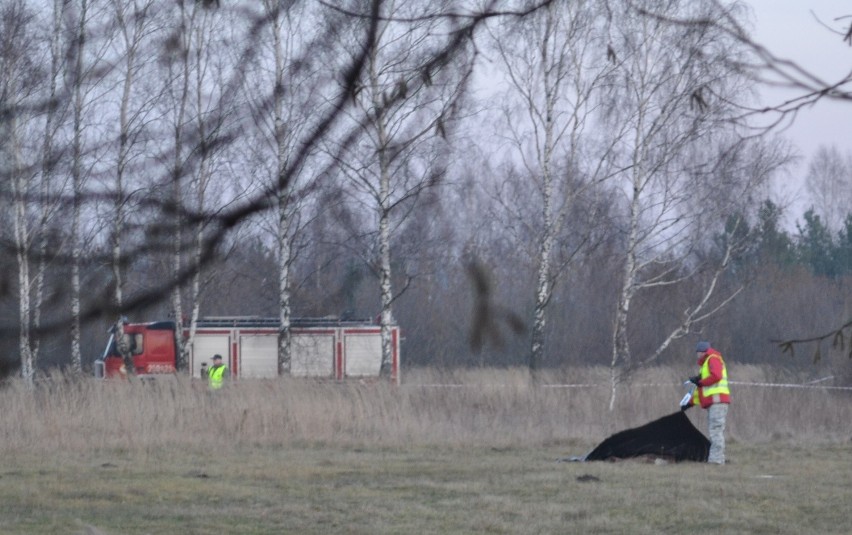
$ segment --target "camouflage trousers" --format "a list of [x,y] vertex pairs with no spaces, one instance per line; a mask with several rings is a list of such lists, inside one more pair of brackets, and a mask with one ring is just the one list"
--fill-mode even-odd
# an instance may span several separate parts
[[726,420],[729,404],[717,403],[712,405],[708,409],[708,423],[709,439],[711,443],[708,460],[708,463],[725,464],[725,442],[724,433],[726,424]]

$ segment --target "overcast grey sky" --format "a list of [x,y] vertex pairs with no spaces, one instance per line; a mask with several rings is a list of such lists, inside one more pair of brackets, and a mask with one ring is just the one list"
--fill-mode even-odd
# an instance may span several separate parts
[[[834,82],[852,71],[852,47],[845,43],[842,36],[831,32],[825,25],[840,31],[847,30],[852,19],[840,17],[852,16],[852,3],[848,0],[746,0],[754,9],[754,39],[777,56],[794,61],[830,82]],[[795,144],[803,158],[783,188],[786,195],[805,195],[800,177],[806,173],[808,159],[820,145],[835,145],[843,152],[852,151],[852,103],[833,103],[824,101],[801,112],[783,134]],[[789,97],[789,92],[767,89],[762,91],[766,104],[772,104]],[[800,219],[803,209],[807,209],[807,201],[798,204],[793,210],[792,216]]]

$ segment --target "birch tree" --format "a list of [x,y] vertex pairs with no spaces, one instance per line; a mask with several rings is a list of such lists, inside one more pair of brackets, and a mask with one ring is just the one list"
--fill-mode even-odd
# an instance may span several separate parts
[[114,177],[111,241],[113,282],[114,290],[113,298],[115,306],[120,308],[123,302],[125,281],[123,271],[127,262],[123,253],[123,244],[133,193],[139,189],[129,183],[131,177],[129,171],[132,164],[140,155],[140,138],[152,106],[149,98],[145,98],[139,88],[139,77],[144,73],[145,63],[144,53],[155,29],[154,0],[111,0],[112,16],[118,31],[114,53],[119,59],[113,73],[120,79],[120,95],[118,99],[118,145],[115,149]]
[[101,6],[94,4],[98,11],[93,11],[89,0],[78,0],[66,11],[73,37],[69,47],[68,83],[69,87],[68,94],[70,112],[70,155],[71,206],[69,238],[71,253],[71,269],[70,294],[71,368],[82,373],[81,333],[82,313],[82,289],[83,265],[88,259],[84,257],[87,238],[83,235],[86,229],[83,212],[88,204],[93,204],[86,186],[100,155],[95,148],[99,133],[90,128],[92,119],[91,113],[93,102],[104,89],[101,84],[106,71],[102,62],[110,37],[108,32],[91,33],[90,25],[102,16]]
[[27,48],[35,49],[36,45],[31,36],[36,14],[22,1],[15,1],[0,7],[0,69],[3,73],[0,83],[0,174],[4,187],[8,187],[11,204],[14,249],[17,263],[18,311],[19,330],[18,339],[22,375],[27,382],[32,383],[35,369],[35,358],[30,330],[33,312],[31,286],[33,278],[30,272],[34,229],[33,216],[36,211],[31,200],[36,190],[36,174],[31,162],[25,162],[23,145],[27,136],[27,122],[33,120],[33,114],[25,111],[34,104],[36,89],[40,81],[39,67],[31,61]]
[[[629,343],[629,319],[634,298],[641,290],[681,283],[692,278],[696,270],[679,271],[678,266],[687,265],[692,250],[701,241],[695,240],[722,214],[705,212],[702,207],[710,204],[701,183],[714,180],[712,160],[725,149],[703,151],[699,148],[735,143],[722,137],[732,131],[730,103],[746,95],[741,76],[730,68],[730,57],[739,53],[734,43],[723,34],[709,26],[695,27],[666,24],[664,18],[720,17],[708,4],[687,3],[676,0],[650,0],[643,2],[628,2],[614,11],[611,39],[613,52],[619,63],[619,83],[611,97],[616,104],[607,118],[609,124],[627,124],[630,134],[620,143],[617,167],[624,169],[620,205],[625,211],[622,227],[624,253],[619,295],[613,323],[610,410],[614,407],[617,386],[636,366]],[[689,332],[689,326],[721,308],[711,306],[710,298],[718,289],[717,278],[729,266],[731,250],[722,259],[699,301],[684,312],[684,319],[663,342],[663,348],[675,338]],[[722,306],[733,296],[721,300]]]
[[84,191],[83,146],[84,125],[83,121],[84,93],[84,57],[86,50],[88,7],[88,0],[79,0],[76,14],[77,18],[73,51],[74,55],[73,67],[71,71],[72,97],[71,109],[73,114],[72,125],[71,167],[72,189],[72,207],[70,237],[72,251],[71,276],[71,365],[74,370],[82,371],[82,363],[80,343],[81,279],[80,275],[82,259],[81,218]]
[[440,7],[416,2],[395,1],[375,4],[373,13],[364,22],[376,25],[366,49],[365,67],[353,96],[354,108],[347,111],[352,123],[361,125],[363,138],[337,152],[339,171],[353,185],[375,215],[376,235],[376,267],[380,288],[380,316],[382,347],[381,376],[391,375],[393,303],[398,294],[394,293],[391,251],[393,235],[399,225],[404,224],[406,213],[415,209],[421,192],[436,185],[444,169],[445,138],[454,113],[458,108],[472,69],[472,55],[458,54],[455,65],[437,59],[436,52],[447,43],[440,36],[447,35],[452,39],[465,38],[455,21],[440,16]]
[[[291,245],[291,228],[293,220],[291,197],[292,183],[281,183],[287,168],[287,160],[291,149],[287,142],[293,138],[287,135],[287,127],[294,123],[286,120],[284,88],[289,86],[286,79],[287,74],[285,64],[294,44],[288,38],[296,33],[291,31],[294,27],[292,17],[293,13],[289,10],[282,14],[280,2],[274,5],[269,1],[264,1],[265,12],[271,17],[270,29],[272,33],[274,66],[273,81],[273,127],[275,154],[275,170],[278,211],[278,226],[277,230],[278,258],[279,325],[278,342],[278,365],[279,373],[289,373],[291,366],[291,346],[290,325],[291,313],[290,274],[293,252]],[[294,111],[293,107],[288,107],[288,111]]]
[[[60,210],[61,204],[57,197],[58,186],[56,168],[61,159],[62,149],[56,138],[62,126],[67,103],[64,99],[60,98],[61,90],[60,81],[66,67],[64,51],[67,45],[64,29],[64,16],[67,5],[66,0],[53,0],[50,20],[47,26],[50,33],[49,60],[50,64],[47,81],[47,92],[43,97],[48,104],[44,110],[44,129],[41,158],[40,195],[41,200],[39,213],[38,264],[35,280],[35,291],[32,323],[34,330],[39,331],[41,327],[42,310],[45,299],[45,280],[50,261],[48,224]],[[40,347],[39,338],[33,345],[33,359],[37,360]]]
[[545,333],[547,310],[556,283],[576,249],[561,259],[553,255],[568,213],[574,201],[583,189],[598,187],[606,175],[605,154],[621,134],[616,130],[608,132],[610,139],[598,148],[599,155],[588,154],[592,136],[586,132],[598,103],[596,93],[614,66],[606,57],[606,43],[603,39],[603,18],[597,3],[581,1],[569,3],[552,3],[533,15],[518,22],[506,21],[501,32],[491,36],[510,87],[508,96],[517,106],[503,106],[506,137],[514,148],[513,157],[519,161],[525,176],[519,180],[530,180],[535,186],[538,198],[535,209],[525,210],[515,193],[516,188],[509,188],[510,194],[500,202],[507,207],[507,216],[518,212],[517,224],[529,229],[523,234],[533,236],[537,268],[529,367],[534,372],[540,367],[545,349]]
[[[173,319],[181,323],[185,309],[181,294],[199,267],[217,261],[222,243],[272,207],[268,189],[253,191],[230,205],[206,202],[202,210],[188,197],[201,155],[211,151],[199,147],[197,110],[193,108],[191,27],[198,22],[201,10],[218,10],[229,26],[245,28],[245,38],[228,43],[241,68],[222,74],[227,88],[213,106],[232,106],[233,89],[244,74],[269,26],[268,19],[250,17],[251,9],[241,4],[215,7],[210,2],[124,3],[56,0],[53,21],[61,21],[66,34],[54,42],[45,34],[41,44],[61,53],[39,65],[52,73],[58,87],[42,86],[51,95],[39,110],[55,109],[56,114],[44,131],[59,133],[34,160],[42,162],[44,195],[60,204],[68,224],[50,254],[67,261],[45,266],[45,274],[64,276],[62,292],[46,289],[47,299],[55,297],[64,307],[51,307],[38,331],[44,335],[73,331],[72,367],[82,366],[81,330],[85,322],[162,305],[168,301]],[[523,11],[496,11],[493,2],[478,10],[454,1],[421,11],[414,19],[382,19],[392,5],[376,0],[349,11],[326,3],[318,5],[324,16],[316,18],[316,46],[334,50],[335,59],[321,66],[325,76],[340,83],[328,89],[327,105],[313,109],[315,123],[297,134],[284,170],[278,169],[279,184],[289,184],[320,146],[342,161],[361,163],[347,157],[372,132],[368,116],[355,110],[373,108],[373,118],[395,108],[403,128],[395,133],[391,122],[386,141],[405,142],[382,146],[385,178],[400,170],[384,194],[376,194],[386,215],[392,212],[395,226],[405,221],[405,211],[417,208],[417,181],[425,188],[436,182],[449,152],[441,138],[466,86],[458,83],[469,67],[471,38],[484,21],[497,16],[524,17],[537,6]],[[440,32],[417,37],[431,46],[406,54],[405,73],[376,70],[372,77],[368,66],[380,28],[393,27],[394,38],[428,26]],[[112,51],[131,51],[141,67],[144,58],[157,62],[157,76],[143,76],[125,85],[128,61],[104,61],[101,55],[114,22],[100,17],[102,8],[126,7],[124,23],[116,22],[120,39]],[[131,165],[142,146],[133,147],[146,103],[133,88],[147,89],[160,83],[152,113],[161,113],[155,126],[145,130],[145,173],[134,178]],[[157,20],[145,45],[133,49],[136,12],[155,6]],[[244,124],[229,123],[211,139],[214,146],[232,148],[244,139]],[[104,278],[98,269],[121,263],[139,268],[140,283],[130,291],[122,273]],[[117,228],[100,228],[91,214],[102,213],[107,202],[123,202]],[[386,280],[390,281],[389,239],[380,248]],[[339,39],[348,24],[357,28],[343,55]],[[127,202],[133,180],[144,197],[138,208]],[[119,117],[126,86],[130,92],[126,123]],[[103,142],[109,131],[94,124],[95,118],[119,133],[114,140]],[[99,236],[128,237],[118,250]],[[170,276],[158,276],[159,262],[167,253]],[[312,50],[301,50],[290,64],[294,67],[312,55]],[[350,192],[361,201],[367,198],[372,188],[362,181],[363,190]],[[120,173],[121,187],[101,190],[102,185]],[[207,222],[203,237],[188,228],[200,220]],[[386,292],[384,320],[389,323],[392,292]],[[7,322],[0,329],[5,334],[18,330],[17,322]],[[378,224],[374,224],[387,239],[394,226]],[[27,146],[20,159],[32,163],[34,152]],[[370,80],[384,87],[364,92]],[[220,179],[227,189],[232,173]],[[4,107],[3,128],[10,126]],[[96,184],[92,177],[109,177]],[[62,301],[67,297],[74,302],[68,307]],[[413,95],[424,99],[414,106]]]
[[306,4],[289,4],[274,0],[263,0],[260,15],[269,23],[265,33],[270,37],[270,44],[261,46],[252,77],[247,77],[245,91],[249,98],[254,122],[247,147],[255,174],[261,181],[259,187],[268,192],[274,207],[274,223],[270,229],[277,245],[278,315],[279,319],[278,352],[278,373],[289,374],[291,366],[292,267],[299,250],[298,242],[302,227],[308,220],[308,199],[315,188],[318,163],[314,154],[309,155],[303,164],[288,173],[300,142],[311,131],[328,95],[321,87],[330,82],[321,66],[332,62],[327,44],[323,47],[324,33],[307,34],[298,30],[319,20],[319,10]]
[[[201,11],[198,23],[192,30],[192,51],[195,113],[193,138],[197,140],[193,152],[193,164],[190,187],[194,201],[194,213],[201,214],[222,203],[222,197],[217,194],[216,175],[227,175],[227,166],[222,165],[228,146],[221,143],[222,137],[235,122],[233,117],[239,104],[227,90],[228,82],[239,69],[238,64],[239,58],[227,52],[227,42],[240,32],[241,26],[231,27],[218,10],[206,9]],[[215,266],[203,263],[205,237],[209,221],[197,217],[191,229],[194,235],[191,265],[192,275],[190,283],[190,336],[184,349],[183,362],[188,358],[188,346],[194,342],[194,336],[202,304],[202,283]]]
[[215,242],[214,249],[224,248],[222,241],[210,238],[211,227],[215,227],[215,214],[226,204],[220,194],[231,175],[224,161],[235,140],[234,131],[239,127],[233,116],[240,103],[236,97],[234,80],[241,80],[245,68],[238,63],[245,58],[230,50],[234,43],[242,43],[241,34],[248,26],[229,19],[221,10],[194,3],[180,3],[174,13],[179,23],[173,28],[165,51],[164,66],[167,74],[164,89],[168,103],[166,120],[172,133],[169,162],[170,200],[165,207],[171,221],[171,312],[179,327],[188,324],[189,335],[185,340],[181,328],[176,329],[176,345],[179,356],[176,366],[184,370],[201,310],[203,289],[213,263],[206,260],[212,256],[211,244]]
[[[89,177],[90,165],[88,161],[87,132],[88,128],[87,119],[92,89],[97,87],[99,74],[96,70],[101,57],[102,50],[97,49],[95,45],[96,41],[89,31],[90,20],[94,18],[89,0],[78,0],[69,11],[70,19],[73,23],[73,41],[69,47],[71,59],[69,64],[71,129],[70,167],[71,181],[71,224],[69,240],[71,249],[71,368],[78,372],[83,372],[83,362],[80,344],[81,329],[82,291],[81,273],[84,261],[83,212],[87,201],[85,187]],[[103,39],[107,37],[102,35],[96,37]]]
[[192,268],[185,268],[186,214],[188,210],[186,202],[188,151],[186,135],[191,123],[190,111],[193,32],[197,23],[197,16],[203,9],[195,3],[178,2],[175,10],[166,12],[176,20],[170,34],[164,43],[161,61],[164,70],[163,93],[166,100],[166,121],[171,132],[168,161],[169,197],[167,204],[172,208],[166,210],[171,232],[171,265],[172,281],[170,285],[170,297],[171,313],[177,326],[175,337],[176,351],[178,356],[176,364],[178,369],[185,369],[187,365],[185,361],[186,349],[181,328],[184,318],[181,274],[187,272],[192,276]]

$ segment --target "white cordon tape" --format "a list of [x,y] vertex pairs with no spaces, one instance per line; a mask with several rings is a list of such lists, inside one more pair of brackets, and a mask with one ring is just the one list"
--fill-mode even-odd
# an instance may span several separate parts
[[[729,381],[730,385],[743,386],[749,386],[777,388],[813,389],[847,391],[852,391],[852,387],[818,385],[817,383],[832,379],[834,377],[828,377],[803,384],[781,383],[745,382],[741,381]],[[433,383],[431,384],[404,384],[404,386],[408,386],[434,388],[466,388],[489,387],[506,387],[511,386],[506,384],[445,384]],[[543,388],[551,388],[555,389],[570,388],[582,388],[609,387],[612,385],[606,385],[583,383],[577,383],[573,384],[545,384],[540,386]],[[648,386],[658,387],[673,386],[669,383],[631,383],[635,386]]]
[[[841,390],[852,391],[852,387],[818,385],[813,382],[804,384],[776,383],[744,382],[740,381],[729,381],[730,385],[782,388],[814,389],[831,390]],[[544,388],[586,388],[604,386],[610,387],[612,385],[582,384],[550,384],[546,385],[540,385]],[[670,383],[632,383],[632,385],[637,386],[659,387],[672,386]]]
[[852,391],[852,387],[832,386],[817,385],[812,383],[800,384],[772,383],[743,382],[735,381],[729,381],[730,384],[734,385],[757,386],[767,387],[784,388],[812,389],[833,390],[843,390]]

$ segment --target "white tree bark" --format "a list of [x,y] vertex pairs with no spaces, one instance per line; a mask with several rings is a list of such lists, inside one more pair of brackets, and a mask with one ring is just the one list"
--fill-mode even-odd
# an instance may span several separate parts
[[139,129],[142,111],[140,107],[146,105],[141,102],[136,88],[141,67],[144,60],[140,58],[139,52],[154,21],[152,11],[154,0],[112,0],[113,13],[120,37],[120,52],[123,57],[117,68],[121,74],[121,94],[119,98],[118,123],[118,146],[116,150],[114,200],[111,237],[113,284],[114,282],[113,302],[116,307],[121,308],[124,300],[123,243],[128,214],[131,193],[128,183],[127,169],[132,160],[132,153]]
[[[42,146],[41,184],[40,189],[42,202],[39,221],[40,235],[38,249],[38,266],[34,283],[35,291],[33,310],[33,326],[36,331],[41,327],[41,317],[45,296],[45,277],[48,267],[49,249],[47,228],[48,222],[52,219],[59,204],[55,199],[54,188],[55,170],[57,157],[55,153],[55,137],[62,120],[63,111],[66,107],[66,103],[58,98],[58,91],[57,87],[63,71],[62,48],[63,19],[66,7],[66,0],[53,0],[52,21],[50,40],[50,66],[47,98],[51,105],[46,109],[44,135]],[[37,363],[40,349],[40,338],[37,338],[33,346],[33,360]]]
[[8,209],[6,222],[12,227],[12,245],[15,252],[18,298],[18,344],[21,375],[28,384],[32,385],[35,371],[36,355],[33,350],[32,323],[32,237],[37,230],[33,222],[33,213],[38,213],[33,198],[37,187],[36,183],[37,175],[25,159],[22,143],[27,139],[26,127],[33,123],[34,115],[26,110],[36,92],[35,87],[40,80],[35,71],[36,67],[27,57],[27,48],[34,45],[30,36],[33,25],[33,12],[23,2],[4,6],[0,23],[0,117],[0,186],[3,193],[4,208]]
[[[352,112],[351,119],[361,132],[358,138],[364,142],[345,146],[337,155],[340,172],[357,188],[358,192],[368,199],[375,217],[376,247],[375,267],[379,281],[382,346],[381,376],[388,377],[392,372],[393,344],[392,336],[393,304],[398,295],[393,288],[392,240],[395,230],[401,226],[424,190],[434,186],[445,164],[439,154],[451,119],[460,104],[461,96],[469,78],[471,63],[462,55],[458,64],[451,67],[442,62],[435,62],[429,51],[445,45],[443,36],[462,37],[464,32],[455,32],[443,26],[446,19],[423,16],[435,9],[434,5],[410,1],[384,4],[378,18],[369,22],[376,25],[370,43],[358,43],[351,53],[369,47],[365,75],[353,97],[358,112]],[[398,24],[410,16],[417,23]]]
[[266,11],[271,20],[273,43],[274,74],[273,79],[273,121],[275,154],[276,160],[275,165],[278,223],[277,229],[278,263],[278,300],[279,306],[278,365],[279,374],[289,374],[291,369],[291,311],[290,268],[293,253],[291,247],[291,200],[290,195],[293,184],[285,178],[288,169],[289,151],[285,108],[285,95],[286,73],[285,26],[282,19],[288,16],[286,12],[282,13],[280,4],[265,2]]
[[[538,202],[529,213],[523,211],[517,224],[535,236],[537,269],[529,366],[534,375],[544,359],[547,311],[557,280],[567,266],[565,261],[560,265],[554,262],[553,252],[563,228],[566,215],[578,195],[587,187],[596,187],[602,182],[601,163],[606,160],[601,156],[598,164],[580,161],[580,142],[594,107],[593,102],[601,82],[613,66],[605,59],[600,20],[603,13],[591,2],[580,1],[568,4],[552,3],[520,24],[509,20],[503,30],[492,37],[511,87],[507,95],[510,99],[504,110],[506,125],[516,150],[512,157],[522,162],[524,170],[534,182]],[[502,201],[508,215],[518,212],[516,196],[509,194]],[[608,132],[613,140],[618,138],[619,131]],[[516,114],[516,106],[524,111]]]
[[84,200],[83,140],[84,130],[83,116],[84,98],[84,74],[83,63],[86,50],[88,7],[88,0],[80,0],[77,25],[74,65],[73,69],[72,138],[71,172],[73,187],[73,202],[71,228],[72,265],[71,270],[71,368],[82,373],[81,340],[81,264],[82,260],[81,213]]
[[[27,199],[30,181],[26,177],[26,173],[22,170],[16,118],[13,114],[8,121],[0,121],[0,134],[4,140],[5,147],[0,147],[0,163],[0,171],[11,178],[10,182],[12,191],[14,239],[18,269],[19,308],[19,346],[22,378],[32,386],[35,370],[35,358],[32,350],[30,331],[32,309],[30,295],[31,284],[30,273],[30,229],[28,223],[28,215],[29,209]],[[0,107],[7,103],[0,101]]]
[[689,333],[690,327],[721,309],[739,290],[720,298],[716,281],[729,265],[735,247],[724,252],[696,303],[685,312],[682,320],[674,326],[650,356],[637,361],[632,354],[629,341],[630,308],[640,290],[697,280],[699,270],[689,267],[692,250],[723,227],[727,216],[741,212],[742,202],[758,190],[764,179],[737,175],[725,187],[728,199],[710,193],[706,185],[722,182],[714,167],[724,154],[745,142],[736,137],[731,104],[745,97],[742,75],[729,68],[729,59],[737,54],[736,44],[714,31],[693,32],[687,27],[669,24],[664,17],[678,18],[685,13],[711,18],[720,15],[712,10],[703,13],[699,5],[675,2],[663,8],[655,4],[651,10],[656,16],[640,14],[627,5],[623,18],[614,25],[615,53],[620,59],[624,90],[614,95],[620,102],[613,117],[631,126],[630,141],[622,147],[627,178],[623,187],[626,212],[622,274],[613,324],[610,410],[614,409],[618,386],[636,367],[654,361],[672,341]]
[[186,369],[187,348],[183,335],[184,315],[182,293],[183,287],[179,279],[183,269],[184,233],[184,185],[187,174],[184,141],[184,132],[189,122],[187,118],[190,95],[190,78],[191,74],[190,53],[192,46],[192,30],[195,25],[195,17],[198,7],[180,2],[178,8],[179,23],[176,29],[177,35],[168,65],[168,92],[172,100],[171,107],[170,126],[173,132],[172,140],[171,177],[171,200],[174,207],[172,215],[172,271],[174,282],[171,294],[171,303],[172,315],[176,324],[175,341],[177,356],[176,367],[181,370]]

